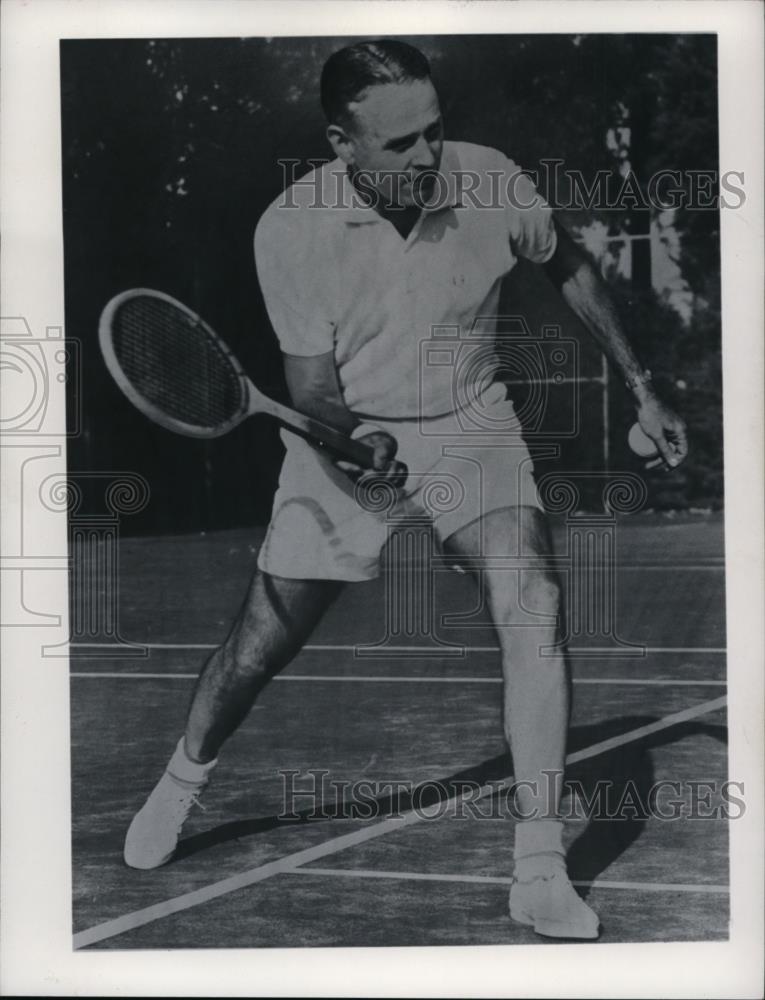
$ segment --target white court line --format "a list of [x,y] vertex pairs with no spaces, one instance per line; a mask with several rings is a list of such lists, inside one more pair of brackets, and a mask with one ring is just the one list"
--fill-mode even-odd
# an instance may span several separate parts
[[664,564],[637,564],[629,566],[616,566],[617,569],[630,572],[651,571],[665,570],[669,572],[682,571],[690,571],[694,572],[703,571],[725,571],[725,565],[722,561],[718,564],[680,564],[668,566]]
[[[697,563],[667,563],[663,562],[653,563],[617,564],[614,568],[620,572],[664,572],[668,575],[678,571],[723,573],[727,570],[724,557],[715,562]],[[466,556],[462,563],[453,561],[447,558],[436,559],[427,564],[420,561],[404,560],[398,565],[413,569],[422,570],[428,565],[433,569],[440,572],[450,570],[465,573],[465,562],[472,567],[475,557]],[[507,561],[502,557],[496,557],[500,569],[504,569],[509,571],[526,568],[521,564],[514,567],[511,563],[512,557],[508,557]],[[560,556],[556,561],[557,567],[565,574],[570,565],[566,556]]]
[[[302,866],[289,874],[360,878],[447,882],[474,884],[486,884],[511,885],[513,881],[511,877],[425,873],[406,871],[392,871],[361,869],[307,868]],[[702,893],[714,894],[729,894],[728,886],[716,884],[654,883],[596,880],[594,881],[572,881],[573,886],[601,889],[632,891]]]
[[[473,684],[502,684],[502,677],[446,677],[410,676],[318,675],[277,675],[272,681],[325,682],[345,682],[450,683]],[[659,679],[619,678],[574,678],[572,683],[585,685],[589,684],[649,686],[714,686],[725,687],[727,682],[723,680]],[[70,678],[88,678],[113,679],[131,678],[138,679],[195,679],[199,675],[192,673],[122,672],[70,672]]]
[[[701,562],[672,563],[666,562],[621,563],[617,561],[613,568],[618,571],[663,571],[670,574],[676,571],[722,571],[726,569],[725,557],[715,557],[709,561]],[[468,555],[459,560],[452,557],[437,556],[428,563],[418,560],[399,560],[398,569],[402,566],[419,569],[429,566],[440,571],[459,568],[465,563],[471,564],[481,557]],[[504,556],[486,557],[508,568],[527,568],[523,561],[523,557]],[[567,567],[568,557],[560,555],[553,559],[564,572]],[[516,560],[516,566],[511,566],[512,560]]]
[[[405,828],[425,819],[421,811],[413,810],[395,817],[388,818],[348,833],[181,895],[121,916],[77,933],[73,937],[73,948],[82,948],[247,887],[284,872],[290,872],[308,863]],[[706,701],[620,735],[597,743],[569,755],[565,760],[568,765],[596,756],[684,722],[718,710],[726,704],[725,696]],[[483,785],[472,801],[509,789],[512,784],[512,774],[501,781]],[[443,801],[460,800],[466,796],[456,793]]]
[[[672,647],[644,646],[645,654],[723,654],[727,652],[726,647]],[[153,650],[216,650],[220,644],[210,643],[144,643],[137,640],[130,640],[133,645]],[[359,648],[366,648],[362,643],[355,644],[307,644],[301,647],[303,651],[352,652]],[[70,649],[97,649],[101,648],[114,649],[114,643],[70,643]],[[466,653],[499,653],[499,646],[461,646]],[[422,652],[423,646],[409,645],[386,646],[386,652]],[[591,649],[577,646],[575,651],[602,653],[601,649],[595,646]],[[617,653],[613,658],[619,658]],[[610,658],[604,655],[604,659]]]

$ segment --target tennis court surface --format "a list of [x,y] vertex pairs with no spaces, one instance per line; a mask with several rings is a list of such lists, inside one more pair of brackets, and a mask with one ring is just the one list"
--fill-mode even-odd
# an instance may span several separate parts
[[[225,748],[200,810],[193,810],[174,862],[149,873],[128,869],[121,860],[125,829],[163,769],[181,732],[195,675],[239,608],[261,538],[257,532],[238,530],[211,535],[122,540],[120,559],[120,633],[125,639],[146,645],[146,656],[117,658],[78,646],[72,649],[73,946],[99,949],[516,944],[545,943],[506,914],[515,821],[501,805],[512,782],[512,762],[502,740],[500,666],[495,635],[477,606],[475,589],[466,576],[446,570],[434,574],[436,637],[463,652],[415,655],[425,636],[359,655],[359,648],[380,641],[385,625],[385,579],[348,586],[292,665],[265,690],[248,719]],[[642,655],[580,655],[573,657],[574,700],[567,775],[586,796],[605,786],[619,816],[588,818],[572,811],[567,823],[570,876],[603,920],[602,942],[722,940],[728,935],[728,830],[721,790],[727,775],[723,532],[722,515],[643,515],[618,519],[615,626],[621,641],[643,646]],[[378,793],[371,816],[351,814],[346,801],[351,783],[363,781]],[[659,809],[670,817],[673,796],[684,804],[674,820],[640,808],[662,781]],[[565,544],[565,525],[556,521],[556,550]]]

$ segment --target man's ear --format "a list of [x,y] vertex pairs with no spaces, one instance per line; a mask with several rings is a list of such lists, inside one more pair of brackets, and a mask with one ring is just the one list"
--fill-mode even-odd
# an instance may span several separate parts
[[352,139],[342,127],[336,124],[330,124],[327,129],[326,136],[336,155],[347,164],[353,165],[354,161],[354,144]]

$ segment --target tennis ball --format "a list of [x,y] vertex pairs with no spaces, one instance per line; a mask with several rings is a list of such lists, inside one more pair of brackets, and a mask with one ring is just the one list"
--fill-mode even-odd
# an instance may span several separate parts
[[631,428],[628,435],[628,444],[633,453],[642,458],[653,458],[659,454],[654,442],[642,429],[639,423],[635,422]]

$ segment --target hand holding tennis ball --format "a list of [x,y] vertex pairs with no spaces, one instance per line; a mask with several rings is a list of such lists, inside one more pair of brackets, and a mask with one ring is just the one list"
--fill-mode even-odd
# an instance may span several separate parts
[[628,444],[632,451],[639,456],[650,460],[645,467],[649,469],[663,464],[665,468],[675,468],[685,459],[688,449],[686,430],[684,421],[655,397],[651,396],[643,401],[638,410],[638,421],[631,428],[628,437]]
[[659,453],[655,443],[642,429],[639,423],[635,422],[630,429],[628,436],[628,444],[633,453],[642,458],[655,458]]

